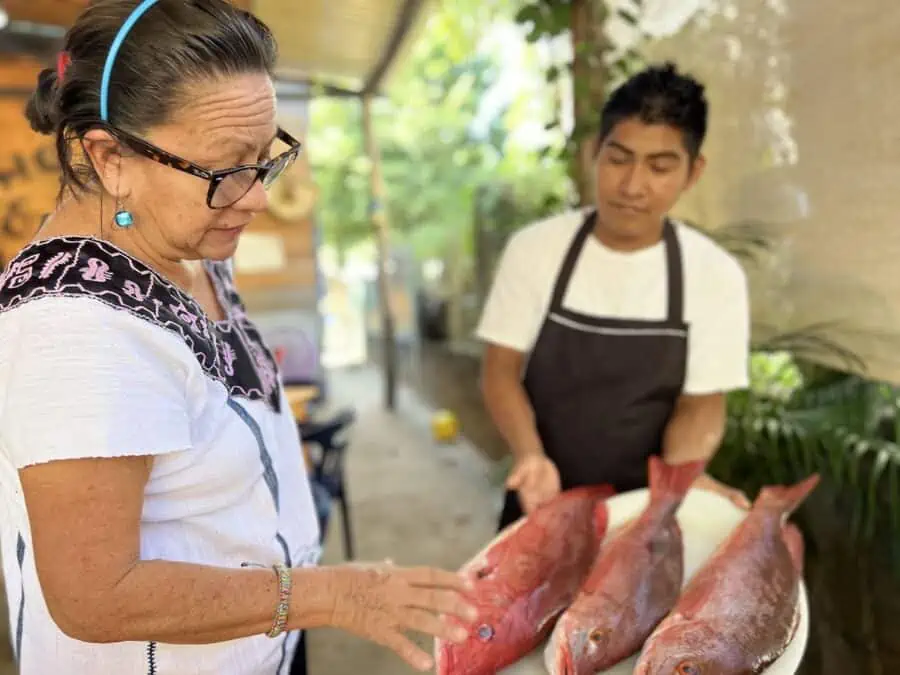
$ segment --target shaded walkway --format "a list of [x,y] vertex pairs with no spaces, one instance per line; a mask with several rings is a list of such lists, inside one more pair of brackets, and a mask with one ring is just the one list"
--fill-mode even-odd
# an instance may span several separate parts
[[[392,416],[381,407],[381,376],[371,367],[331,374],[331,405],[338,406],[353,402],[360,415],[352,434],[347,469],[358,560],[392,559],[398,564],[430,564],[454,570],[493,537],[501,493],[495,470],[474,447],[463,441],[450,445],[437,445],[430,439],[430,409],[408,389],[401,390],[396,411]],[[413,671],[389,651],[335,631],[323,630],[310,634],[310,675],[352,674],[387,675]],[[333,517],[323,564],[342,562],[340,520]]]

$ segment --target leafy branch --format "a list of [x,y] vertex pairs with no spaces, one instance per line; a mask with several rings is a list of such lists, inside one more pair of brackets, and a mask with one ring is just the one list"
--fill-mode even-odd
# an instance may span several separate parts
[[574,102],[575,118],[571,129],[567,134],[561,118],[561,105],[557,106],[556,114],[546,125],[546,131],[557,131],[564,140],[561,146],[548,145],[542,152],[543,156],[564,160],[574,167],[580,148],[596,131],[600,121],[599,116],[606,95],[645,64],[645,60],[637,48],[631,47],[619,54],[604,32],[607,22],[615,17],[639,33],[638,44],[649,36],[640,29],[644,0],[632,0],[630,9],[620,8],[611,12],[603,0],[533,0],[523,4],[515,16],[515,21],[526,29],[526,40],[532,44],[569,35],[572,43],[572,59],[563,63],[550,63],[545,70],[545,78],[549,87],[556,90],[566,86],[571,87]]

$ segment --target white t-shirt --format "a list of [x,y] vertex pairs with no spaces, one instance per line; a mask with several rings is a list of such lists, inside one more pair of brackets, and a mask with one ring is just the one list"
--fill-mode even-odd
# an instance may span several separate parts
[[[288,561],[294,567],[317,563],[319,534],[296,426],[281,385],[265,370],[258,334],[237,303],[223,264],[215,267],[220,298],[230,318],[205,324],[185,295],[165,307],[166,283],[109,245],[90,240],[60,238],[17,257],[0,288],[0,539],[13,642],[22,675],[115,673],[119,675],[287,675],[298,632],[272,639],[263,635],[202,646],[136,642],[90,645],[65,636],[50,617],[35,569],[28,516],[17,471],[29,465],[69,458],[153,455],[153,468],[145,491],[140,526],[140,558],[159,559],[238,568],[244,561],[266,565]],[[217,337],[202,342],[211,329]],[[204,355],[203,344],[214,347]]]
[[[748,385],[749,330],[749,306],[746,276],[738,261],[703,234],[676,221],[675,226],[681,250],[684,281],[684,319],[689,328],[687,370],[683,393],[697,395],[743,388]],[[531,351],[548,311],[554,284],[571,241],[588,213],[587,209],[566,212],[523,228],[512,235],[502,255],[476,333],[481,340],[527,353]],[[611,250],[591,235],[586,242],[574,270],[562,304],[568,309],[589,315],[638,320],[660,320],[666,317],[668,295],[665,250],[663,242],[639,251],[626,253]]]

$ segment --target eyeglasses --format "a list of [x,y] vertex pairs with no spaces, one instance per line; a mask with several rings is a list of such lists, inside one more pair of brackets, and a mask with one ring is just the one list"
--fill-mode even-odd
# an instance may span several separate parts
[[161,149],[150,143],[109,125],[104,125],[105,129],[133,151],[153,161],[208,181],[209,185],[206,201],[208,207],[212,209],[221,209],[230,207],[239,201],[250,191],[258,179],[267,189],[297,160],[302,144],[281,128],[277,130],[276,138],[291,148],[274,158],[261,163],[218,170],[208,170]]

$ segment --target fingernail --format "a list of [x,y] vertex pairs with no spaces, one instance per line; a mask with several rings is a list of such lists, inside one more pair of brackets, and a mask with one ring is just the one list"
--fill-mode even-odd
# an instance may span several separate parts
[[473,621],[478,618],[479,614],[477,608],[470,606],[466,610],[465,614],[468,619]]
[[421,670],[427,670],[433,667],[432,659],[428,656],[424,656],[419,659],[418,663]]
[[454,639],[458,642],[462,642],[466,640],[468,636],[468,631],[462,628],[456,628],[453,632]]

